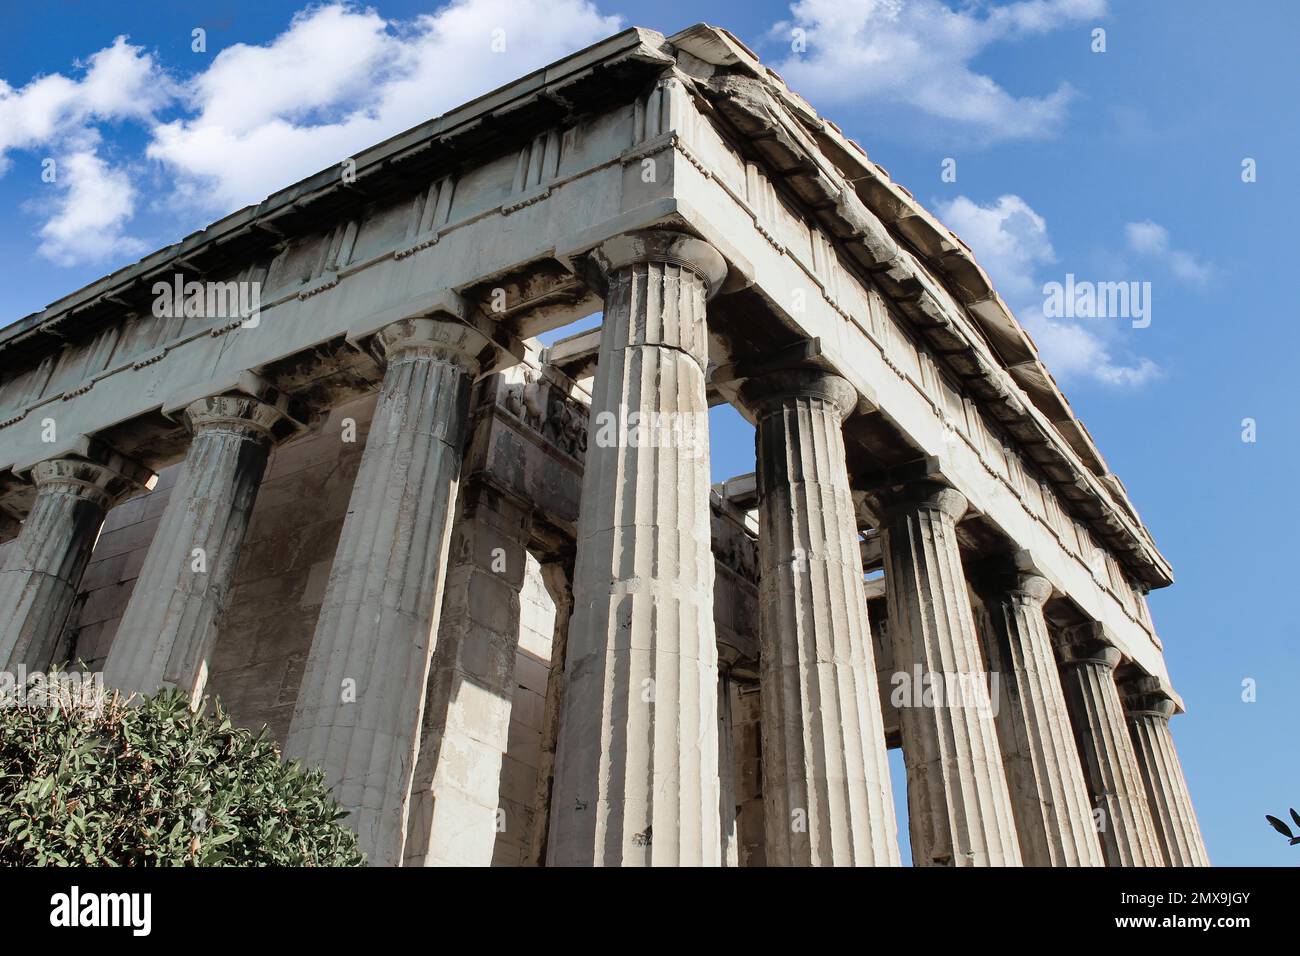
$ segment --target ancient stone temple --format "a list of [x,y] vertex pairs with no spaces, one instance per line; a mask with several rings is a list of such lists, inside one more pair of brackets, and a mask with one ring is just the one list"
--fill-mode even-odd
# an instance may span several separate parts
[[[341,162],[0,330],[0,667],[38,671],[62,663],[99,670],[112,688],[220,696],[239,723],[268,726],[288,754],[324,770],[374,865],[897,865],[901,854],[887,750],[903,750],[912,858],[919,865],[1205,865],[1208,861],[1169,728],[1180,709],[1144,596],[1173,577],[1125,492],[968,248],[727,31],[700,25],[671,37],[633,28]],[[754,472],[710,484],[709,408],[728,402],[756,428]],[[541,345],[538,337],[599,313],[600,326]]]

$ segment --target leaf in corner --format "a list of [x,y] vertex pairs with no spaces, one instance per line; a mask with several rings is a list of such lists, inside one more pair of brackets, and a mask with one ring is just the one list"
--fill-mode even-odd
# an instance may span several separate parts
[[1271,815],[1265,814],[1267,821],[1280,833],[1289,838],[1295,838],[1289,826],[1279,819]]

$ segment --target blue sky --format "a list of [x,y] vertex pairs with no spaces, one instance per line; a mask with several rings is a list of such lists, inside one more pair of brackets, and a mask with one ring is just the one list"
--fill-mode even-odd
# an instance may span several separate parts
[[[283,185],[627,24],[671,32],[701,20],[730,28],[971,245],[1027,328],[1175,568],[1177,584],[1150,597],[1171,674],[1190,711],[1174,721],[1175,736],[1214,863],[1293,865],[1300,855],[1262,821],[1300,803],[1297,624],[1292,609],[1297,520],[1287,476],[1297,472],[1295,247],[1297,123],[1294,40],[1300,33],[1300,5],[1282,0],[1031,0],[999,4],[934,0],[807,0],[803,2],[469,0],[451,6],[390,0],[348,7],[237,0],[144,3],[58,0],[7,11],[0,54],[0,326]],[[1052,319],[1043,315],[1043,283],[1078,280],[1150,282],[1150,324],[1140,329],[1127,319]],[[714,469],[719,478],[753,469],[752,439],[733,412],[714,412]],[[505,54],[490,54],[482,38],[504,28]],[[194,29],[206,30],[206,50],[192,50]],[[945,159],[955,160],[956,182],[941,178]],[[1095,28],[1105,29],[1105,52],[1093,52]],[[1256,441],[1243,441],[1243,419],[1254,420]],[[1242,701],[1245,680],[1255,682],[1255,702]],[[1254,160],[1255,182],[1242,181],[1246,159]]]

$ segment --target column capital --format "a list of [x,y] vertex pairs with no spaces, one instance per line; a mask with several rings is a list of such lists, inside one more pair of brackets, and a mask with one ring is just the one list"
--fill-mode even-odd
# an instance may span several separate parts
[[1156,676],[1144,674],[1119,681],[1119,690],[1128,718],[1148,716],[1167,720],[1179,711],[1179,702],[1176,695],[1166,681]]
[[973,585],[988,597],[1041,607],[1051,597],[1055,586],[1040,570],[1026,550],[990,557],[977,562],[970,568],[970,577]]
[[124,498],[140,489],[153,486],[154,474],[136,462],[110,450],[102,449],[94,453],[97,460],[70,455],[51,458],[37,463],[31,468],[30,476],[39,491],[46,489],[57,490],[93,501],[106,510]]
[[722,255],[709,243],[688,234],[662,229],[650,229],[625,233],[605,241],[593,251],[592,260],[606,279],[613,271],[640,263],[657,263],[677,265],[692,271],[704,281],[706,286],[706,297],[711,298],[718,292],[727,276],[728,267]]
[[842,422],[855,409],[858,398],[857,390],[843,377],[816,367],[795,367],[765,372],[747,379],[740,387],[741,401],[761,412],[787,398],[818,398],[833,404],[837,409]]
[[1010,598],[1019,602],[1041,607],[1054,591],[1052,583],[1045,577],[1036,573],[1027,571],[1020,571],[1015,574],[1014,580],[1008,588],[1007,593]]
[[193,401],[184,408],[183,419],[191,435],[202,430],[224,426],[245,430],[272,441],[298,431],[298,419],[287,412],[288,396],[278,395],[273,403],[244,394],[233,393],[210,396]]
[[1063,629],[1057,644],[1057,653],[1061,664],[1094,664],[1113,670],[1119,663],[1123,656],[1114,644],[1104,626],[1098,622],[1089,621]]
[[955,522],[960,520],[969,508],[968,499],[959,491],[941,482],[924,480],[908,483],[898,488],[877,492],[877,499],[889,515],[917,511],[936,511],[945,514]]
[[458,366],[471,375],[477,375],[481,369],[491,364],[499,346],[481,331],[452,317],[434,316],[401,319],[379,329],[371,341],[371,351],[381,364],[390,364],[402,355],[413,354],[436,358]]

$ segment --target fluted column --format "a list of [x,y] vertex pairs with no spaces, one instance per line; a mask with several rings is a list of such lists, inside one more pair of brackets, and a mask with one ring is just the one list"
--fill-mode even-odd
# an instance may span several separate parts
[[846,469],[842,422],[856,404],[856,392],[844,379],[814,370],[789,370],[748,381],[741,394],[757,414],[756,450],[759,502],[761,696],[767,862],[771,865],[899,865],[897,834],[874,657],[863,590],[863,572],[854,507]]
[[1104,860],[1107,866],[1160,866],[1163,862],[1131,739],[1125,725],[1123,710],[1113,674],[1122,655],[1105,640],[1100,625],[1090,623],[1068,629],[1057,648],[1061,678],[1086,781],[1090,792]]
[[1176,710],[1175,702],[1158,678],[1143,676],[1122,686],[1126,715],[1154,826],[1167,866],[1209,866],[1209,859],[1178,756],[1170,733],[1169,720]]
[[360,836],[360,844],[372,865],[396,865],[401,859],[430,658],[438,625],[448,545],[467,425],[469,388],[489,344],[484,336],[464,325],[440,319],[414,319],[397,322],[376,334],[373,349],[387,368],[329,578],[285,749],[311,767],[321,767]]
[[437,642],[430,667],[420,748],[411,790],[411,809],[404,855],[404,866],[491,866],[500,826],[523,827],[523,820],[506,817],[500,805],[501,769],[508,742],[520,625],[520,593],[524,582],[532,509],[481,484],[470,488],[460,521],[454,527]]
[[196,704],[204,694],[219,616],[224,608],[277,423],[284,419],[280,408],[245,395],[219,395],[195,401],[185,408],[184,419],[192,437],[184,464],[157,527],[104,668],[105,684],[125,691],[150,694],[165,686],[180,688]]
[[997,739],[987,681],[956,536],[956,522],[968,507],[964,495],[937,484],[921,482],[882,497],[887,597],[897,679],[903,679],[900,723],[908,781],[909,815],[913,858],[916,865],[957,866],[1019,865],[1021,861],[1010,797]]
[[705,368],[707,357],[706,301],[725,276],[726,265],[715,249],[696,239],[667,231],[625,235],[606,242],[594,256],[608,283],[581,498],[572,618],[566,664],[567,687],[558,747],[549,854],[552,865],[720,865],[717,709],[717,654],[713,616],[709,454]]
[[989,670],[1000,680],[995,716],[1024,864],[1035,866],[1099,866],[1103,864],[1091,807],[1043,609],[1053,587],[1047,579],[1031,571],[1000,568],[981,579],[980,586],[993,630],[988,636]]
[[152,481],[151,473],[114,452],[97,447],[90,452],[97,460],[74,457],[55,458],[35,464],[30,473],[37,490],[34,502],[17,538],[8,547],[0,574],[0,666],[40,671],[51,666],[106,511],[122,498]]

